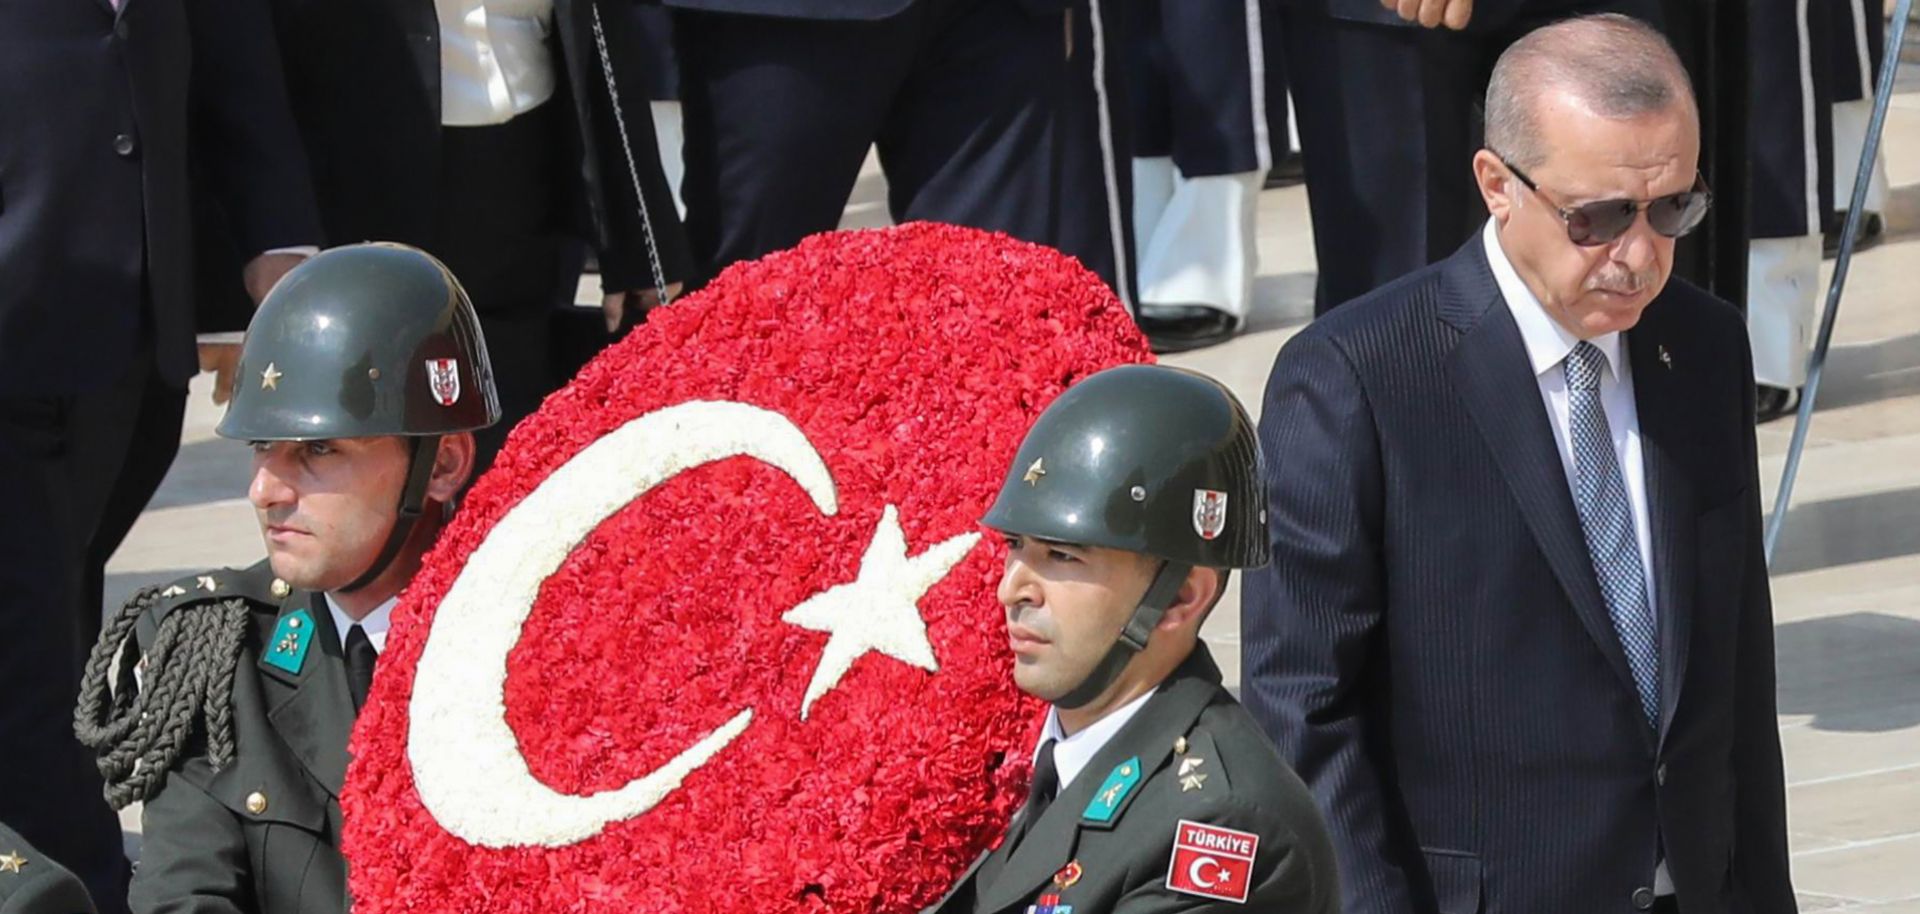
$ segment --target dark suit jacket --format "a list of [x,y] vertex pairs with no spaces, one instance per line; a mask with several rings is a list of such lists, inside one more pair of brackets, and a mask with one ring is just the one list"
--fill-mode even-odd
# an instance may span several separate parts
[[14,831],[0,823],[0,914],[95,914],[96,909],[84,886],[76,876],[56,862],[42,855]]
[[[270,3],[288,91],[311,166],[328,244],[375,240],[401,241],[434,251],[437,204],[443,193],[485,194],[486,188],[449,187],[442,179],[441,69],[438,20],[433,0],[253,0]],[[552,43],[557,74],[555,96],[546,103],[566,113],[554,119],[558,170],[526,179],[552,182],[563,210],[553,232],[576,237],[600,250],[599,265],[610,288],[635,289],[653,286],[637,203],[593,35],[590,0],[555,0]],[[621,94],[621,106],[667,281],[686,280],[692,261],[659,160],[648,103],[649,79],[627,4],[606,4],[601,15]],[[233,253],[216,246],[202,255],[203,271],[222,283]]]
[[1593,571],[1532,368],[1477,237],[1457,253],[1314,322],[1283,349],[1270,377],[1260,429],[1270,468],[1272,565],[1248,577],[1243,605],[1245,702],[1329,812],[1350,914],[1521,914],[1631,911],[1648,901],[1661,846],[1686,912],[1791,912],[1769,590],[1762,552],[1750,358],[1743,322],[1736,310],[1679,280],[1670,283],[1627,336],[1650,502],[1663,703],[1657,730],[1647,724]]
[[[1498,32],[1522,17],[1537,18],[1543,21],[1588,10],[1595,6],[1594,0],[1475,0],[1467,32]],[[1408,22],[1381,4],[1380,0],[1279,0],[1284,4],[1290,4],[1338,19],[1409,28],[1425,28],[1417,22]]]
[[[1246,711],[1221,687],[1221,673],[1202,644],[1051,804],[1005,861],[992,885],[982,886],[975,880],[986,854],[928,914],[998,914],[1021,911],[1043,894],[1058,895],[1058,904],[1086,914],[1248,910],[1289,914],[1334,914],[1338,904],[1337,874],[1327,831],[1304,785],[1286,768]],[[1244,904],[1177,892],[1167,888],[1177,824],[1184,819],[1259,835],[1247,900]],[[1136,760],[1145,778],[1115,802],[1110,819],[1090,815],[1111,773]],[[1081,876],[1062,889],[1053,877],[1074,860],[1081,864]],[[1202,778],[1184,790],[1180,768],[1184,762]],[[1024,809],[1009,828],[1018,829]],[[1185,753],[1174,751],[1184,737]]]
[[[699,11],[793,18],[833,20],[878,20],[897,15],[911,5],[925,0],[658,0],[663,6]],[[1068,6],[1073,0],[1017,0],[1034,15],[1057,14]],[[967,0],[967,2],[996,2],[996,0]]]
[[[348,759],[347,746],[354,718],[340,639],[323,600],[317,594],[296,590],[282,600],[271,595],[272,574],[264,562],[247,569],[210,571],[218,586],[212,591],[200,589],[197,575],[177,582],[183,595],[157,603],[136,629],[145,646],[165,614],[180,606],[240,596],[255,610],[233,681],[232,704],[237,757],[216,773],[202,750],[188,753],[168,773],[159,792],[144,805],[142,858],[129,895],[135,914],[186,914],[190,912],[256,912],[260,914],[343,914],[348,908],[345,861],[338,848],[342,819],[338,800]],[[303,608],[313,617],[312,642],[297,675],[264,661],[280,617]]]
[[110,382],[139,345],[153,345],[162,376],[181,384],[195,372],[188,166],[188,122],[207,140],[194,151],[204,157],[245,255],[319,240],[306,170],[279,80],[263,0],[125,0],[117,13],[108,0],[11,0],[0,5],[0,396],[74,393]]

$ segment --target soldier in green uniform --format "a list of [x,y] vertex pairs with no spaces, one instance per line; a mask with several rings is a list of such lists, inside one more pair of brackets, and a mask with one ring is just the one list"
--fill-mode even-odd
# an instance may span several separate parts
[[1096,374],[1062,393],[1031,429],[984,524],[1006,536],[1008,558],[998,597],[1005,608],[1016,682],[1024,691],[1050,702],[1029,796],[1002,839],[932,911],[942,914],[1094,914],[1246,909],[1284,914],[1333,914],[1340,903],[1333,849],[1310,794],[1231,695],[1198,632],[1235,568],[1259,567],[1269,558],[1259,446],[1247,414],[1230,392],[1205,376],[1162,366],[1123,366]]
[[72,873],[28,845],[20,835],[0,823],[0,914],[95,914],[96,909],[83,883]]
[[88,666],[77,721],[78,735],[98,752],[112,804],[143,801],[144,845],[129,897],[134,912],[259,912],[263,914],[339,914],[349,908],[339,805],[351,727],[366,695],[392,607],[444,524],[474,465],[474,431],[496,423],[500,413],[485,345],[468,297],[445,267],[422,251],[393,244],[365,244],[325,251],[290,272],[264,301],[249,326],[232,401],[217,432],[252,445],[254,473],[249,490],[269,558],[248,569],[211,571],[143,591],[110,623]]

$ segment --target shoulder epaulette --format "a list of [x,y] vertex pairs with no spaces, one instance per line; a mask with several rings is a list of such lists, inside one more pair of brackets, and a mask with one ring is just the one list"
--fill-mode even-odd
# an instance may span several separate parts
[[241,599],[257,610],[274,610],[290,592],[288,585],[274,576],[268,563],[264,560],[245,569],[223,568],[181,577],[162,587],[136,627],[136,639],[142,647],[148,645],[167,617],[181,608],[231,599]]

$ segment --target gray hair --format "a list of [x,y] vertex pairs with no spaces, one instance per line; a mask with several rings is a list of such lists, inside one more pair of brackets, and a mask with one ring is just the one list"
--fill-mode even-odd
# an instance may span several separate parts
[[1539,167],[1548,157],[1536,114],[1538,100],[1551,91],[1569,92],[1598,115],[1610,119],[1628,119],[1663,111],[1682,101],[1689,111],[1697,110],[1687,71],[1663,34],[1639,20],[1620,14],[1595,14],[1566,20],[1532,31],[1507,49],[1494,66],[1485,101],[1485,145],[1520,168]]

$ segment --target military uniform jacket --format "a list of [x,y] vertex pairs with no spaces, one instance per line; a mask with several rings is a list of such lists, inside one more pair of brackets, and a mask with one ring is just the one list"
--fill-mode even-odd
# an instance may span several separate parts
[[22,836],[0,823],[0,914],[95,914],[96,910],[84,886],[76,876],[26,843]]
[[[1339,902],[1336,865],[1328,834],[1307,788],[1282,761],[1253,720],[1221,686],[1221,674],[1202,644],[1033,822],[1001,867],[991,851],[972,867],[952,892],[926,914],[1154,914],[1177,911],[1257,911],[1278,914],[1336,914]],[[1009,827],[1009,835],[1021,832],[1024,808]]]
[[166,593],[183,592],[157,605],[136,629],[144,646],[168,611],[189,603],[240,596],[254,609],[232,685],[235,760],[215,773],[200,742],[175,765],[143,812],[144,844],[129,895],[135,914],[184,914],[188,912],[257,912],[261,914],[340,914],[348,909],[345,862],[339,850],[342,817],[338,800],[347,761],[347,744],[354,718],[340,638],[320,594],[296,590],[275,597],[272,573],[263,562],[244,571],[225,570],[181,580]]

